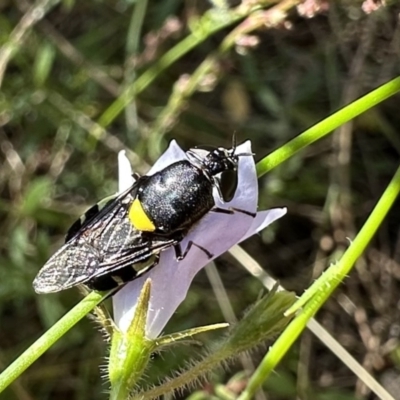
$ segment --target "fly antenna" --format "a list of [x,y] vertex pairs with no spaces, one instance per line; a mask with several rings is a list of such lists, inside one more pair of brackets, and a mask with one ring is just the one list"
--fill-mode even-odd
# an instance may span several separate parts
[[234,131],[232,137],[232,153],[234,153],[236,149],[237,145],[237,142],[236,131]]
[[[232,137],[232,154],[234,154],[236,150],[237,146],[237,136],[236,131],[234,131]],[[236,154],[234,155],[238,157],[241,156],[253,156],[256,154],[254,153],[242,153],[238,154]]]

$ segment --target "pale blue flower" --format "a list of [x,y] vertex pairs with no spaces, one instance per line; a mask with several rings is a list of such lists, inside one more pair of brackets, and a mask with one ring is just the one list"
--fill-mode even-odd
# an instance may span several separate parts
[[[145,280],[151,278],[152,284],[150,306],[147,319],[146,334],[149,339],[154,339],[160,334],[179,305],[185,298],[191,283],[198,271],[211,261],[201,249],[193,246],[183,261],[177,262],[173,247],[162,252],[159,264],[143,276],[129,283],[113,297],[114,319],[116,323],[122,331],[126,331],[133,318],[137,300]],[[239,212],[230,215],[210,212],[193,228],[182,242],[181,246],[184,251],[189,240],[207,249],[215,258],[224,253],[233,246],[263,229],[286,213],[286,208],[258,211],[255,218]],[[216,206],[223,208],[233,207],[254,213],[257,211],[258,191],[257,177],[253,156],[243,156],[239,158],[238,177],[238,186],[234,197],[230,203],[223,203],[217,194],[214,194]],[[185,152],[178,146],[176,142],[172,141],[168,149],[159,159],[148,173],[150,175],[164,168],[172,163],[186,158]],[[124,190],[133,183],[131,167],[123,151],[119,156],[119,172],[120,191]],[[242,153],[251,154],[251,143],[248,141],[237,147],[236,154]]]

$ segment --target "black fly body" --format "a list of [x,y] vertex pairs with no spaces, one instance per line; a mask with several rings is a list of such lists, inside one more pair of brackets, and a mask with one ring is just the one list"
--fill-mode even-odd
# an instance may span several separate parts
[[203,157],[195,150],[189,150],[186,154],[188,159],[175,162],[152,175],[139,177],[131,187],[122,193],[105,199],[91,208],[71,226],[66,236],[66,242],[47,262],[39,272],[33,283],[36,293],[47,293],[61,291],[82,283],[95,290],[109,290],[134,279],[157,265],[161,251],[175,247],[177,260],[184,258],[192,245],[199,247],[211,258],[212,253],[190,241],[183,254],[179,245],[181,241],[202,217],[210,211],[231,214],[237,210],[254,217],[254,213],[249,213],[243,210],[216,208],[213,193],[215,187],[222,201],[227,201],[220,184],[220,180],[227,171],[237,173],[239,157],[252,154],[234,154],[237,146],[233,145],[232,149],[216,148]]

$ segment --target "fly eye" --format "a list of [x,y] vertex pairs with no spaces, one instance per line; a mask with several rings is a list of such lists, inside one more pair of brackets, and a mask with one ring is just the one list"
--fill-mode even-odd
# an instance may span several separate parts
[[219,179],[219,183],[220,189],[224,202],[230,202],[233,198],[235,194],[238,184],[238,176],[237,171],[231,170],[226,170],[220,175]]

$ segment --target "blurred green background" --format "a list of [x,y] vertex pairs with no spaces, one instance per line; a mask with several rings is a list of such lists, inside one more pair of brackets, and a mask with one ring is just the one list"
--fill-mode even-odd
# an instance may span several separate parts
[[[61,244],[69,225],[93,203],[117,190],[117,151],[127,148],[135,170],[143,174],[174,137],[184,149],[203,144],[229,147],[235,131],[239,142],[251,139],[257,160],[344,105],[400,74],[400,44],[399,5],[396,1],[379,8],[380,1],[307,1],[296,9],[297,2],[270,2],[289,11],[287,17],[275,27],[267,24],[245,36],[235,36],[235,45],[222,53],[216,49],[243,20],[239,19],[216,32],[204,21],[213,4],[202,0],[149,0],[145,10],[143,1],[38,1],[45,7],[43,14],[30,11],[31,2],[0,0],[0,101],[0,369],[4,368],[82,297],[76,289],[53,295],[35,295],[31,283],[38,270]],[[260,180],[260,208],[288,206],[289,214],[257,237],[248,240],[243,247],[286,287],[299,293],[332,262],[338,259],[356,234],[398,166],[400,147],[399,96],[395,96],[297,155]],[[352,274],[318,315],[318,319],[392,394],[400,393],[400,311],[400,254],[398,203]],[[107,384],[98,365],[104,365],[108,347],[89,318],[78,324],[0,397],[4,399],[106,399]],[[315,338],[306,332],[265,385],[264,399],[375,399],[366,387]],[[168,332],[225,320],[205,271],[198,275],[187,298],[167,327]],[[235,313],[239,316],[258,296],[263,286],[227,254],[216,263]],[[196,346],[157,355],[145,383],[155,383],[198,352]],[[107,120],[103,113],[124,93],[124,89],[150,70],[159,74],[122,112]],[[242,377],[236,377],[236,387],[229,379],[244,368],[239,361],[228,371],[216,371],[209,384],[200,384],[196,398],[214,398],[221,384],[234,391]],[[191,74],[210,56],[215,56],[214,63],[198,82],[197,91],[190,93]],[[178,44],[186,51],[168,68],[161,57]],[[205,38],[190,50],[184,39],[193,31]],[[229,22],[228,10],[214,8],[214,18]],[[239,1],[229,4],[230,11],[238,13]],[[256,366],[264,351],[251,354]],[[183,392],[180,398],[187,398],[193,390]]]

